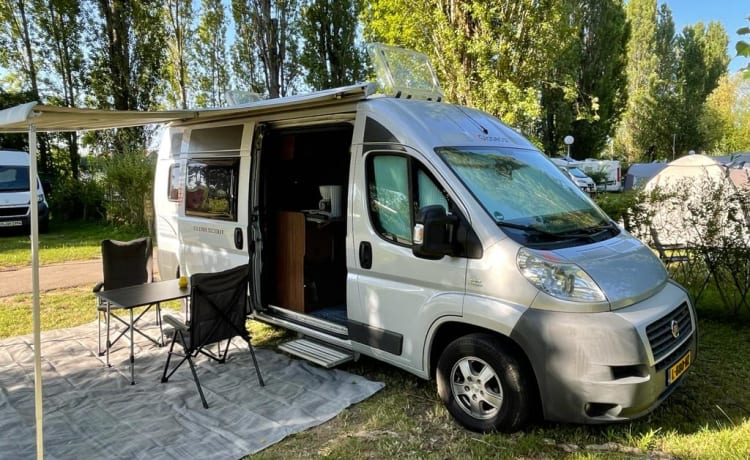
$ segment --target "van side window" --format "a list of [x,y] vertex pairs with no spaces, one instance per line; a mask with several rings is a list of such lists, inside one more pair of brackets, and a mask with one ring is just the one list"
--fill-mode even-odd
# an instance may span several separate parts
[[169,170],[168,185],[168,197],[169,201],[180,201],[181,192],[180,180],[180,176],[181,168],[179,163],[175,163],[170,166]]
[[404,245],[412,245],[412,232],[414,217],[421,207],[434,204],[443,205],[448,211],[448,202],[442,191],[425,169],[414,160],[402,155],[384,153],[370,156],[367,169],[368,181],[368,198],[371,220],[375,229],[387,240]]
[[240,159],[218,159],[194,160],[187,163],[187,178],[185,198],[185,214],[189,216],[231,221],[237,221],[237,197]]

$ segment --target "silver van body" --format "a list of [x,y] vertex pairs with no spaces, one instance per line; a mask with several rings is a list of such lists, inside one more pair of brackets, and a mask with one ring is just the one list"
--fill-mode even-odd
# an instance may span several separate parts
[[[537,401],[546,420],[595,424],[632,419],[655,409],[680,383],[697,353],[696,315],[687,291],[669,279],[666,270],[650,249],[613,223],[529,141],[487,113],[445,103],[370,95],[365,88],[349,87],[302,97],[265,101],[217,118],[169,126],[160,150],[155,186],[159,270],[162,278],[218,270],[249,261],[254,272],[249,294],[252,318],[297,332],[316,346],[379,359],[426,379],[436,378],[440,395],[454,418],[476,431],[515,430],[529,420]],[[529,215],[537,208],[569,210],[551,215]],[[340,214],[330,203],[341,200]]]

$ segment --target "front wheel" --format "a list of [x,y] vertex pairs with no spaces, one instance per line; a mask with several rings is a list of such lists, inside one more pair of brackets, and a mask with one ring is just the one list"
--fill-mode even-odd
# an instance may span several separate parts
[[450,343],[443,352],[438,362],[437,371],[437,385],[440,398],[450,413],[457,421],[470,430],[479,432],[502,431],[515,431],[524,425],[531,415],[533,392],[530,386],[532,382],[516,358],[505,350],[498,339],[488,334],[477,333],[461,337]]

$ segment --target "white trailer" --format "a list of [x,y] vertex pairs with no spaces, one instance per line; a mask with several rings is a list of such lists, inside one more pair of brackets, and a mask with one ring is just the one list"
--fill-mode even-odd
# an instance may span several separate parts
[[623,181],[621,165],[620,161],[616,160],[609,160],[587,159],[585,160],[576,162],[572,164],[581,169],[588,175],[596,179],[600,172],[606,172],[606,179],[605,183],[597,182],[597,191],[613,191],[618,192],[623,190]]

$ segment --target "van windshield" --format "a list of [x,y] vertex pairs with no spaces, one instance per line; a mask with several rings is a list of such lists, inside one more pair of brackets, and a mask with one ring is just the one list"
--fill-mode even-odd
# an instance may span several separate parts
[[588,177],[584,172],[577,168],[573,167],[569,168],[568,167],[569,172],[574,176],[580,178],[588,178]]
[[26,166],[0,166],[0,192],[9,192],[28,191],[30,186],[29,179],[29,168]]
[[586,241],[598,241],[618,234],[619,230],[599,208],[551,162],[540,152],[532,150],[494,147],[489,148],[471,147],[442,147],[435,150],[455,173],[497,223],[509,236],[523,244],[535,244],[542,246],[574,245]]

